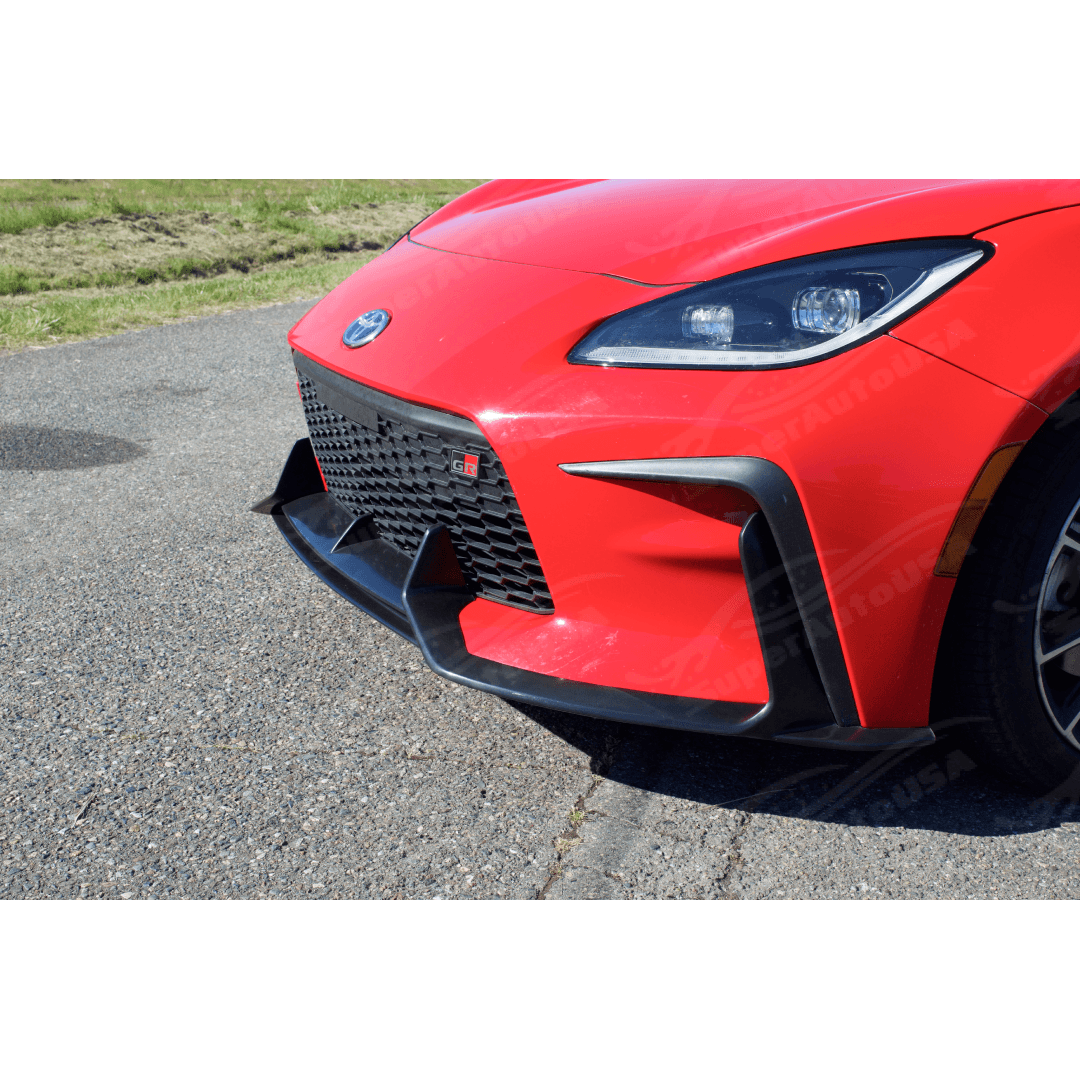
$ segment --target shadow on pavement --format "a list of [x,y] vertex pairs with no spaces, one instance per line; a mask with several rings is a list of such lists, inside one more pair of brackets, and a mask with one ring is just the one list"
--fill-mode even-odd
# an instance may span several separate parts
[[2,425],[0,429],[0,470],[7,471],[19,470],[36,471],[76,469],[103,465],[122,464],[146,455],[147,450],[137,444],[121,438],[87,431]]
[[996,836],[1040,831],[1080,817],[1078,802],[1053,793],[1035,798],[975,761],[968,747],[956,733],[945,733],[932,747],[874,753],[809,749],[753,740],[647,728],[568,715],[523,705],[512,706],[590,756],[593,773],[624,785],[708,806],[849,825],[899,827],[978,836]]

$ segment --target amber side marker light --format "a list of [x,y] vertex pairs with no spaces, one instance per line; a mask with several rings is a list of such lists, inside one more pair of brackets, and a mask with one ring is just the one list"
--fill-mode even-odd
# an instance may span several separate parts
[[958,513],[934,570],[936,576],[957,578],[971,542],[989,503],[1010,468],[1024,446],[1024,441],[999,448],[987,460],[972,486]]

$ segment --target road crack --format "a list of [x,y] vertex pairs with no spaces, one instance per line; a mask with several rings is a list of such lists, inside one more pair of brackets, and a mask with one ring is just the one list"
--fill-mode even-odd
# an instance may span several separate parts
[[722,899],[734,900],[739,898],[728,885],[728,880],[734,871],[741,871],[745,865],[742,855],[742,840],[751,819],[751,815],[743,814],[737,826],[731,839],[727,854],[727,863],[723,873],[716,883]]
[[546,899],[549,890],[564,872],[563,860],[573,849],[584,842],[578,832],[580,825],[593,813],[586,809],[586,802],[603,782],[603,777],[594,774],[588,790],[576,800],[573,808],[568,816],[569,828],[554,839],[555,858],[549,869],[547,880],[537,893],[536,899],[541,900]]

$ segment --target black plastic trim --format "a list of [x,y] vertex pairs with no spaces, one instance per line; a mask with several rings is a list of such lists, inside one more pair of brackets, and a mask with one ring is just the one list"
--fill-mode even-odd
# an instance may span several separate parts
[[765,518],[762,513],[753,513],[745,523],[739,537],[740,556],[760,642],[769,690],[769,702],[764,710],[777,728],[810,727],[820,725],[835,725],[834,715],[824,690],[814,658],[800,632],[801,622],[790,581]]
[[428,429],[450,443],[469,442],[479,440],[486,445],[487,441],[479,427],[470,420],[452,413],[415,404],[400,398],[380,392],[366,385],[336,373],[293,349],[292,357],[296,368],[316,385],[316,394],[324,404],[364,427],[377,431],[376,412],[409,425]]
[[378,539],[378,533],[373,524],[373,517],[369,514],[363,514],[354,518],[332,547],[329,554],[333,554],[353,544]]
[[251,511],[258,513],[271,514],[281,505],[317,491],[325,491],[325,486],[318,463],[309,439],[305,438],[295,441],[273,493],[250,507]]
[[316,575],[342,596],[408,640],[417,643],[411,624],[401,604],[401,584],[411,563],[397,548],[380,539],[363,541],[334,549],[344,521],[348,525],[348,515],[331,496],[324,492],[318,492],[278,507],[273,515],[274,521],[293,550]]
[[860,723],[847,669],[811,534],[795,486],[778,465],[763,458],[717,457],[625,460],[561,464],[560,469],[571,475],[596,479],[647,481],[733,487],[751,496],[762,510],[792,588],[804,634],[812,652],[824,690],[837,724],[843,727],[857,727]]

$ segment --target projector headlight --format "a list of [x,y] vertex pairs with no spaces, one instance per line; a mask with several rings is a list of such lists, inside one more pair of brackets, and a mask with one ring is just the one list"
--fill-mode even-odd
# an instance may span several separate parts
[[749,369],[785,367],[823,360],[883,333],[958,282],[992,254],[993,246],[966,238],[895,243],[843,250],[777,263],[700,284],[616,314],[587,335],[569,354],[570,363],[623,367],[662,367],[715,369]]

